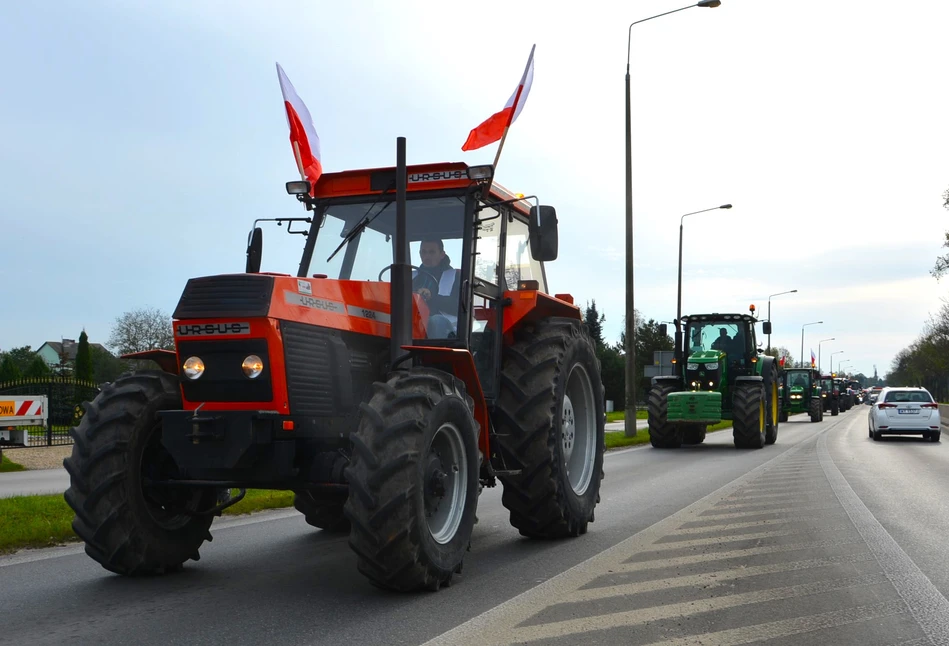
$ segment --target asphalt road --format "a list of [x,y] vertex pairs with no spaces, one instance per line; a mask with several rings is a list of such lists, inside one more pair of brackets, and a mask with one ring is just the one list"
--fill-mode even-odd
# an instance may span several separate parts
[[294,511],[273,512],[214,523],[214,542],[202,548],[202,560],[171,576],[136,581],[111,575],[74,547],[23,553],[0,559],[0,643],[193,644],[486,644],[527,643],[550,644],[733,644],[767,641],[772,644],[949,644],[949,565],[944,546],[949,527],[949,448],[908,437],[875,443],[867,437],[865,406],[815,424],[800,415],[781,425],[778,444],[755,451],[734,450],[729,431],[712,434],[704,445],[666,452],[644,447],[608,454],[602,500],[588,535],[567,541],[540,542],[523,539],[509,526],[498,489],[484,491],[466,570],[453,586],[437,593],[395,594],[374,589],[358,573],[346,540],[310,529]]
[[12,472],[0,474],[0,498],[4,498],[25,495],[64,493],[69,485],[69,477],[64,468],[52,469]]

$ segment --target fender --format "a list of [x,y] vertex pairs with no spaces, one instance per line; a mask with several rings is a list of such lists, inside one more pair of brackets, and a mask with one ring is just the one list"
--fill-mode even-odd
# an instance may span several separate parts
[[164,371],[176,375],[180,374],[176,352],[170,350],[156,349],[152,350],[130,353],[121,355],[120,358],[124,359],[143,360],[153,360]]
[[735,383],[764,383],[764,378],[760,375],[755,375],[753,376],[740,376],[735,378]]
[[491,456],[489,439],[490,421],[487,405],[481,384],[475,366],[473,357],[470,350],[445,347],[423,346],[402,346],[402,350],[407,352],[423,364],[434,368],[438,368],[450,373],[465,383],[467,394],[474,400],[474,417],[481,429],[478,439],[479,448],[483,454],[485,464],[489,461]]
[[665,375],[663,376],[656,376],[651,379],[651,385],[654,386],[662,384],[674,385],[682,387],[683,382],[681,376],[671,375]]

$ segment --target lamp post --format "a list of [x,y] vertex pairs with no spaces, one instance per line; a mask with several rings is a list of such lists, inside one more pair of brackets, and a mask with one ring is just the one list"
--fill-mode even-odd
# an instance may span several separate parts
[[819,350],[818,357],[818,371],[821,372],[821,344],[824,342],[832,341],[836,339],[834,338],[828,338],[830,339],[826,339],[819,341],[818,346]]
[[[771,323],[771,318],[770,299],[774,297],[786,294],[795,293],[798,291],[794,289],[791,290],[774,294],[768,296],[768,322]],[[768,334],[768,343],[767,350],[769,353],[771,348],[770,343],[770,334]]]
[[833,355],[845,352],[843,351],[837,351],[830,354],[830,369],[829,371],[832,376],[833,374]]
[[807,326],[817,324],[822,324],[824,321],[818,321],[816,322],[807,323],[802,326],[801,356],[801,367],[804,367],[803,357],[804,347],[804,328]]
[[682,293],[682,269],[683,239],[683,226],[685,217],[696,214],[719,209],[731,209],[733,204],[725,204],[720,206],[683,214],[680,219],[678,266],[678,283],[677,312],[675,324],[675,349],[677,362],[683,358],[679,356],[681,344]]
[[721,0],[701,0],[695,4],[659,14],[630,23],[628,31],[627,69],[625,79],[625,123],[626,145],[625,151],[626,189],[626,210],[625,214],[626,236],[626,327],[625,400],[625,435],[630,438],[636,435],[635,326],[633,248],[632,174],[631,153],[631,115],[630,82],[631,30],[634,25],[663,16],[695,7],[715,8],[721,5]]
[[839,361],[838,366],[838,371],[841,371],[841,368],[844,363],[849,363],[853,360],[848,359],[844,359],[844,360]]

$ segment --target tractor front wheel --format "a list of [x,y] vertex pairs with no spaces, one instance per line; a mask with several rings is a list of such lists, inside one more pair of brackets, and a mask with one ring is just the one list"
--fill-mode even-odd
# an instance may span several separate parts
[[815,397],[812,397],[809,404],[809,414],[811,422],[820,422],[823,416],[821,403],[819,399]]
[[740,383],[735,390],[733,410],[734,415],[733,424],[733,436],[735,446],[739,448],[762,448],[766,442],[766,398],[763,383]]
[[421,589],[436,590],[451,583],[453,574],[461,572],[464,556],[470,545],[479,490],[478,429],[472,413],[473,405],[461,381],[444,371],[422,368],[392,373],[386,381],[374,384],[374,393],[369,402],[362,404],[358,429],[351,437],[353,452],[346,474],[351,489],[343,510],[351,523],[349,544],[358,557],[357,567],[374,585],[403,592]]
[[522,535],[535,538],[561,538],[584,534],[593,520],[603,474],[604,440],[603,388],[600,378],[600,368],[592,342],[579,320],[552,317],[535,324],[528,324],[515,331],[515,343],[504,349],[500,396],[495,414],[500,452],[513,472],[500,477],[503,484],[502,504],[510,511],[510,522]]
[[680,448],[683,442],[683,433],[677,424],[668,422],[668,398],[669,394],[678,390],[674,385],[660,383],[656,385],[649,391],[647,400],[648,422],[648,427],[651,445],[655,448]]
[[69,430],[74,442],[71,456],[63,461],[70,478],[70,485],[63,497],[76,514],[71,527],[84,542],[87,554],[111,572],[129,576],[159,574],[180,569],[185,561],[199,558],[198,550],[205,540],[212,540],[209,531],[213,516],[194,514],[215,507],[218,490],[212,488],[148,486],[147,480],[162,480],[177,476],[177,467],[161,442],[162,425],[157,411],[181,408],[178,380],[173,374],[157,371],[140,371],[122,377],[104,386],[93,402],[84,404],[85,412],[79,426]]

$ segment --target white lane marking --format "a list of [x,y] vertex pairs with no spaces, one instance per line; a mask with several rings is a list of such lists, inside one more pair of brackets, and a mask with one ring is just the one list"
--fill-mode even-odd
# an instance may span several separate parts
[[820,464],[838,499],[897,591],[907,604],[913,616],[934,645],[949,645],[949,602],[878,521],[855,492],[834,463],[827,446],[826,436],[821,436],[818,442],[817,451]]
[[730,543],[754,540],[792,536],[799,534],[830,534],[839,532],[854,531],[851,523],[844,525],[825,526],[818,529],[807,527],[791,530],[770,531],[756,533],[713,536],[709,537],[689,540],[665,540],[655,543],[654,547],[673,547],[677,549],[709,545],[719,545]]
[[478,641],[482,646],[542,640],[630,626],[705,612],[710,612],[752,604],[778,601],[828,593],[858,587],[885,585],[889,583],[884,573],[877,573],[790,586],[702,599],[694,599],[682,602],[615,613],[588,616],[547,623],[514,626],[506,636],[499,635],[500,641]]
[[[693,646],[697,643],[707,646],[737,646],[743,644],[762,642],[773,639],[823,630],[870,620],[876,620],[905,613],[905,605],[900,601],[888,601],[875,604],[786,620],[782,620],[715,632],[656,642],[645,646]],[[913,646],[923,643],[929,644],[928,640],[923,642],[913,640]],[[898,646],[909,646],[909,642]]]
[[570,602],[586,601],[648,592],[686,587],[701,586],[709,588],[719,587],[746,578],[768,574],[774,574],[826,567],[836,565],[860,563],[873,560],[872,553],[861,554],[812,559],[757,566],[745,566],[733,569],[693,575],[683,575],[626,584],[621,584],[581,589],[569,596],[565,601]]

